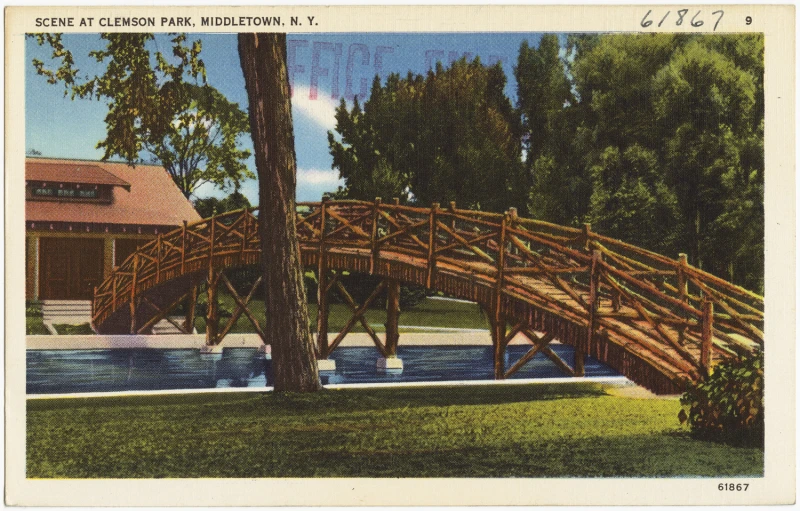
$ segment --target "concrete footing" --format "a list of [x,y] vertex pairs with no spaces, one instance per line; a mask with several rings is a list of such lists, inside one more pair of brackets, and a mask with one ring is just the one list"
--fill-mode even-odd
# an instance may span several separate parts
[[395,371],[403,371],[403,363],[402,359],[395,357],[390,357],[388,358],[378,358],[376,362],[376,367],[378,370]]
[[204,356],[216,356],[221,357],[224,349],[222,345],[203,345],[200,349],[200,354]]
[[331,359],[318,359],[317,362],[319,371],[336,371],[336,361]]

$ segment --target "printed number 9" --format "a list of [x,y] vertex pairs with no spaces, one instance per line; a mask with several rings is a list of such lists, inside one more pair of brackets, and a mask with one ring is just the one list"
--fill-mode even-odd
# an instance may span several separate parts
[[746,21],[746,25],[751,25],[753,20],[751,16],[747,16],[745,20]]

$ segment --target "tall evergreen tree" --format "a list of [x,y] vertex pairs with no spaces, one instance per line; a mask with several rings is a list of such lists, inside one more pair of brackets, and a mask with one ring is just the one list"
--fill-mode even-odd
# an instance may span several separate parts
[[343,196],[368,200],[389,193],[421,204],[458,202],[459,206],[491,211],[502,211],[511,206],[524,207],[526,189],[521,161],[519,121],[510,102],[504,93],[506,78],[500,64],[486,68],[477,57],[472,63],[462,59],[447,68],[439,64],[425,76],[409,74],[405,79],[395,74],[388,77],[384,85],[376,78],[369,98],[362,107],[356,102],[349,111],[343,101],[338,108],[336,134],[329,133],[329,144],[334,160],[333,165],[345,181]]

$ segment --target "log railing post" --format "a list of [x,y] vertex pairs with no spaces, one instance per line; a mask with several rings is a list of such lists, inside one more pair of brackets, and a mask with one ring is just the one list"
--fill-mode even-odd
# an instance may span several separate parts
[[249,213],[247,209],[244,209],[242,212],[243,217],[242,220],[242,240],[240,250],[240,261],[244,262],[244,255],[247,241],[248,229],[248,217]]
[[457,230],[456,229],[456,220],[455,215],[457,207],[456,206],[456,201],[450,201],[449,204],[449,212],[453,215],[450,226],[453,231]]
[[688,280],[686,274],[686,268],[688,265],[687,258],[687,254],[683,253],[680,253],[678,258],[677,279],[677,284],[679,299],[685,303],[688,299]]
[[373,274],[375,270],[377,261],[379,255],[379,251],[377,242],[378,238],[378,226],[379,210],[381,202],[381,198],[376,196],[373,206],[372,224],[370,244],[371,246],[370,274]]
[[435,263],[436,223],[436,215],[439,208],[439,203],[433,203],[429,215],[429,232],[427,262],[427,268],[426,287],[430,289],[434,281]]
[[713,340],[713,301],[705,299],[702,303],[702,328],[701,349],[700,366],[705,376],[711,375]]
[[507,213],[503,215],[498,236],[498,248],[495,289],[491,323],[493,333],[492,338],[494,346],[494,373],[495,379],[504,379],[505,373],[504,367],[505,341],[506,328],[505,321],[502,311],[502,293],[504,286],[505,254],[506,246],[506,231],[508,220],[510,215]]
[[162,234],[159,232],[156,245],[156,284],[159,284],[161,281],[161,263],[162,241]]
[[602,252],[595,249],[592,253],[592,258],[590,268],[590,287],[588,301],[588,316],[586,346],[585,350],[577,345],[575,348],[575,364],[574,371],[576,376],[585,376],[585,351],[591,349],[593,342],[597,322],[596,317],[599,305],[600,265],[602,261]]
[[210,227],[210,232],[209,255],[209,268],[213,267],[214,248],[215,238],[215,230],[216,218],[215,216],[210,219],[211,224]]
[[185,272],[186,249],[187,233],[187,221],[183,220],[181,240],[182,245],[181,252],[181,274],[182,276]]
[[387,317],[385,325],[386,329],[386,357],[395,357],[397,353],[397,348],[399,341],[399,326],[400,304],[400,282],[395,279],[389,279],[387,285],[387,302],[386,307],[387,313]]
[[328,273],[325,243],[325,229],[327,221],[326,212],[328,197],[324,196],[320,205],[320,233],[317,274],[318,278],[317,301],[317,333],[318,355],[320,359],[327,359],[329,355],[328,330],[328,314],[329,310],[328,301]]
[[584,223],[582,227],[582,235],[581,237],[583,241],[584,245],[584,250],[588,252],[590,250],[591,232],[591,223]]
[[[677,275],[677,287],[679,300],[685,303],[688,301],[688,281],[686,272],[686,268],[688,265],[687,258],[687,254],[681,252],[678,257],[678,266],[676,271]],[[682,346],[685,342],[685,327],[680,327],[678,330],[678,341]]]
[[136,295],[137,275],[139,263],[139,254],[138,251],[134,254],[133,263],[133,267],[131,283],[130,298],[129,309],[130,307],[130,334],[132,335],[136,333]]

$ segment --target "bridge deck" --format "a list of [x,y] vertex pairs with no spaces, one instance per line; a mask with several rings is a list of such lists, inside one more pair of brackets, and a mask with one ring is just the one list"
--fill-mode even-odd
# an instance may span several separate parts
[[[506,349],[504,336],[523,331],[534,343],[545,342],[537,332],[545,333],[607,364],[639,384],[660,393],[682,391],[686,381],[702,379],[716,360],[759,352],[763,346],[763,298],[689,265],[684,256],[677,261],[592,233],[588,225],[582,230],[519,218],[511,211],[504,216],[435,206],[429,209],[351,201],[301,204],[295,221],[305,268],[367,273],[427,288],[481,304],[492,320],[496,359]],[[96,290],[93,312],[94,327],[101,333],[133,333],[146,329],[205,280],[227,268],[257,264],[260,256],[257,220],[251,211],[240,211],[221,215],[178,229],[139,249]]]

